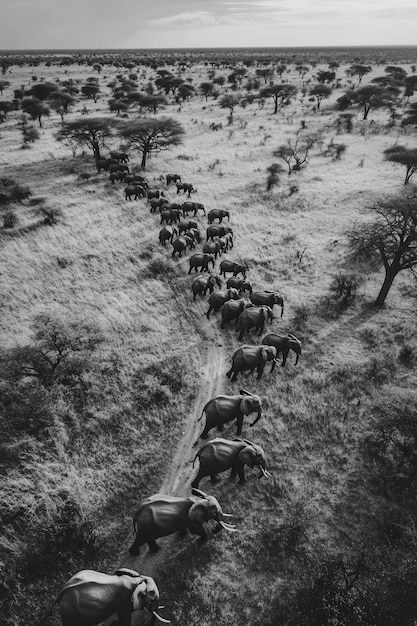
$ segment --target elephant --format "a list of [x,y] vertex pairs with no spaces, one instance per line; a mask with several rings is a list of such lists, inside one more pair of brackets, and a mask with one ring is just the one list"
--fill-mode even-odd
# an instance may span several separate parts
[[249,269],[245,263],[245,265],[237,263],[227,260],[223,260],[220,264],[220,275],[226,276],[226,272],[232,272],[233,276],[237,276],[240,272],[243,276],[243,278],[246,278],[246,272]]
[[198,223],[192,220],[183,220],[179,226],[179,230],[180,234],[185,231],[193,228],[197,229],[198,227]]
[[167,202],[166,198],[162,196],[163,197],[157,198],[151,198],[150,201],[150,212],[153,213],[157,211],[157,209],[160,213],[162,210],[167,208]]
[[220,289],[221,287],[221,280],[219,276],[215,274],[210,274],[207,276],[199,276],[194,279],[191,286],[191,290],[193,294],[193,301],[195,301],[196,295],[199,294],[206,295],[207,291],[210,291],[210,293],[213,293],[216,283]]
[[217,312],[227,301],[232,299],[235,300],[239,299],[239,292],[235,289],[231,288],[224,290],[219,290],[210,294],[208,300],[209,306],[208,310],[206,314],[207,319],[209,319],[211,311]]
[[172,242],[173,248],[172,257],[175,257],[175,253],[177,253],[180,258],[187,248],[192,249],[196,247],[192,238],[185,235],[182,236],[178,237]]
[[242,340],[245,332],[253,328],[257,331],[259,336],[264,332],[266,320],[272,320],[274,316],[271,308],[266,306],[256,307],[254,306],[243,311],[239,317],[237,324],[237,328],[239,332],[238,340]]
[[160,199],[158,198],[164,197],[164,192],[158,189],[148,189],[147,194],[147,201],[152,200],[150,199],[155,198]]
[[228,210],[220,209],[211,209],[207,215],[208,219],[208,224],[212,224],[215,219],[218,219],[220,224],[222,222],[223,218],[227,217],[229,222],[230,220],[230,213]]
[[256,412],[257,416],[250,426],[253,427],[259,420],[262,416],[262,405],[260,397],[241,388],[239,395],[227,396],[229,395],[219,395],[208,401],[202,409],[202,413],[198,421],[200,421],[205,413],[206,417],[206,424],[199,438],[207,439],[209,431],[216,426],[221,433],[225,424],[237,419],[237,436],[241,434],[243,424],[244,416]]
[[190,265],[189,269],[188,274],[190,274],[193,268],[198,271],[197,267],[201,267],[200,272],[206,271],[208,272],[209,263],[212,263],[213,269],[215,264],[215,260],[213,255],[205,253],[201,254],[195,254],[190,257],[189,262]]
[[200,203],[194,202],[184,202],[182,205],[183,216],[184,216],[189,213],[193,212],[193,214],[194,218],[197,214],[200,209],[202,211],[204,215],[206,215],[206,211],[204,205]]
[[166,184],[168,185],[172,183],[182,182],[181,181],[181,176],[177,174],[167,174],[166,177]]
[[135,201],[139,198],[144,198],[146,195],[146,190],[142,185],[138,184],[129,184],[125,189],[125,198],[126,200],[130,200],[133,196]]
[[126,174],[127,173],[129,173],[129,167],[126,165],[119,163],[115,164],[111,164],[109,167],[109,173],[122,172]]
[[110,154],[111,158],[121,163],[127,163],[129,160],[129,156],[127,153],[121,152],[110,152]]
[[192,237],[192,239],[198,243],[202,242],[201,241],[201,234],[198,228],[190,228],[192,229],[187,229],[185,232],[185,234],[191,237]]
[[257,291],[252,293],[250,296],[251,301],[256,305],[266,305],[273,309],[274,304],[281,306],[281,317],[283,316],[284,308],[284,302],[282,296],[276,292],[264,291]]
[[178,209],[163,209],[161,212],[161,217],[160,224],[167,223],[171,224],[174,222],[180,222],[180,213]]
[[95,162],[97,171],[99,173],[102,171],[100,170],[108,171],[110,164],[109,159],[105,158],[101,158],[96,160]]
[[179,194],[181,190],[185,193],[188,193],[188,197],[190,197],[192,192],[196,191],[191,183],[176,183],[177,190],[177,194]]
[[115,181],[124,182],[125,174],[121,171],[117,171],[119,172],[112,172],[109,174],[109,178],[110,182],[114,185]]
[[[292,334],[289,333],[288,336],[281,336],[273,333],[265,336],[262,341],[262,344],[276,347],[277,352],[277,356],[282,352],[282,366],[285,366],[289,351],[292,350],[296,353],[295,365],[297,365],[301,352],[302,345],[301,341]],[[271,368],[271,372],[274,370],[276,361],[274,361]]]
[[236,300],[230,300],[225,303],[223,307],[222,314],[221,329],[224,329],[226,324],[227,323],[239,318],[240,314],[246,309],[254,306],[252,303],[242,298]]
[[218,240],[217,241],[207,242],[204,244],[203,248],[203,252],[214,254],[216,260],[217,260],[217,256],[221,254],[222,250],[221,251],[221,246]]
[[213,531],[214,535],[223,528],[235,532],[236,527],[223,521],[227,515],[223,513],[220,505],[216,498],[208,495],[197,489],[192,489],[193,496],[178,497],[162,494],[157,494],[146,499],[134,514],[133,519],[134,532],[136,533],[135,541],[129,549],[129,553],[133,556],[139,555],[139,547],[147,542],[151,553],[156,551],[160,548],[156,543],[156,539],[178,532],[185,537],[187,529],[192,533],[201,536],[201,542],[207,541],[208,536],[203,524],[210,520],[214,520],[218,523]]
[[178,232],[176,228],[171,226],[165,226],[160,230],[159,235],[159,240],[162,245],[164,245],[168,240],[171,244],[172,243],[174,236],[178,236]]
[[218,437],[204,444],[196,453],[193,463],[193,468],[197,457],[199,460],[199,469],[197,474],[191,484],[192,488],[198,488],[200,480],[206,476],[210,476],[212,484],[218,482],[217,473],[231,469],[231,478],[235,478],[238,474],[240,485],[246,482],[244,470],[245,465],[251,468],[258,467],[260,470],[259,479],[263,476],[269,478],[271,475],[266,468],[267,463],[265,453],[261,446],[246,440],[238,439],[233,440],[233,441]]
[[[207,227],[206,232],[206,241],[214,240],[214,237],[222,237],[229,234],[233,237],[233,232],[232,228],[217,224],[212,224]],[[232,247],[234,246],[229,246]]]
[[243,278],[235,277],[237,276],[232,276],[227,280],[226,285],[228,287],[233,287],[238,289],[240,293],[247,291],[251,294],[253,290],[252,285],[250,282]]
[[149,186],[146,180],[142,175],[134,174],[126,174],[124,180],[124,182],[128,184],[132,183],[139,184],[145,188],[146,190],[150,187]]
[[275,360],[277,356],[277,350],[274,346],[260,345],[256,346],[250,345],[244,345],[237,349],[232,356],[232,364],[230,369],[225,375],[233,381],[235,381],[239,373],[248,370],[252,372],[256,369],[257,371],[257,378],[260,379],[262,375],[266,362]]
[[121,568],[111,575],[91,570],[82,570],[71,577],[65,584],[54,601],[41,623],[50,616],[55,605],[59,604],[62,626],[93,626],[102,622],[116,612],[120,626],[130,626],[132,611],[146,609],[153,615],[151,624],[155,624],[157,619],[165,624],[171,622],[163,618],[157,613],[159,601],[159,590],[152,577],[140,575],[136,571],[125,568]]
[[231,233],[226,233],[225,235],[221,236],[218,240],[221,246],[223,251],[227,251],[230,247],[231,250],[233,247],[233,234]]

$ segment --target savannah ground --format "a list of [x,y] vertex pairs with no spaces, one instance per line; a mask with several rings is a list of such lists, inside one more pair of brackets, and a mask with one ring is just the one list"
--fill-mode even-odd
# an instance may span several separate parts
[[[397,278],[382,309],[372,306],[383,280],[382,272],[352,265],[347,254],[346,231],[376,197],[402,191],[403,170],[383,160],[383,151],[398,141],[413,148],[416,134],[391,123],[386,109],[376,110],[366,122],[355,108],[352,133],[337,133],[335,101],[356,80],[344,71],[358,59],[346,52],[337,57],[339,85],[318,109],[307,93],[319,69],[326,69],[334,54],[301,52],[299,57],[278,55],[288,70],[274,81],[292,83],[300,90],[289,106],[274,116],[272,99],[236,107],[233,124],[228,124],[228,111],[219,107],[219,97],[231,87],[226,81],[217,99],[198,95],[180,103],[171,95],[156,115],[174,117],[186,128],[183,144],[149,159],[144,174],[151,187],[160,187],[171,201],[178,200],[174,187],[166,188],[165,174],[177,173],[198,190],[190,198],[212,208],[230,208],[235,245],[225,258],[247,262],[253,288],[279,291],[285,299],[284,318],[276,316],[266,332],[293,333],[303,341],[303,354],[296,368],[292,352],[286,366],[258,380],[249,374],[232,383],[225,376],[233,352],[239,345],[234,328],[219,330],[219,314],[206,319],[206,300],[191,298],[187,256],[172,260],[170,245],[163,249],[158,242],[159,220],[144,200],[125,202],[122,183],[110,184],[107,173],[97,174],[91,152],[78,149],[75,157],[53,137],[62,124],[55,112],[41,122],[40,139],[24,150],[18,125],[22,111],[11,111],[0,128],[2,176],[30,188],[32,196],[12,208],[19,220],[14,229],[1,228],[1,310],[3,469],[1,501],[2,620],[9,626],[35,621],[74,572],[88,568],[111,572],[121,564],[156,577],[165,614],[175,624],[251,624],[411,624],[416,615],[414,499],[400,480],[391,480],[399,464],[371,454],[379,425],[390,415],[415,415],[416,291],[414,276],[402,272]],[[247,470],[247,484],[241,487],[224,476],[218,484],[202,481],[200,488],[216,496],[226,512],[232,512],[240,533],[217,535],[201,547],[195,538],[160,540],[162,548],[154,557],[143,547],[137,560],[126,553],[132,539],[131,515],[144,498],[159,491],[180,495],[190,493],[191,465],[202,424],[196,422],[206,401],[218,393],[234,394],[243,387],[262,397],[265,417],[251,430],[247,420],[242,434],[265,448],[273,478],[268,482]],[[18,346],[31,346],[44,313],[67,329],[88,324],[100,332],[101,341],[86,360],[82,388],[61,382],[23,393],[22,386],[6,376]],[[104,64],[99,74],[86,64],[46,65],[43,57],[37,67],[11,65],[3,98],[12,100],[13,89],[39,81],[98,78],[102,94],[96,103],[81,96],[65,120],[87,115],[107,115],[111,80],[137,70],[139,92],[157,76],[154,68],[139,64],[135,70]],[[296,134],[303,120],[308,132],[321,134],[301,172],[280,175],[278,185],[267,191],[267,168],[278,159],[271,153]],[[161,65],[198,85],[209,78],[210,67],[202,56],[180,58],[169,52],[156,58]],[[373,67],[362,83],[383,74],[385,65],[396,63],[412,75],[413,53],[384,50],[383,59],[362,49],[360,61]],[[361,279],[355,300],[342,310],[330,299],[329,288],[335,275],[354,271]],[[53,226],[44,225],[38,206],[58,209],[62,214]],[[331,141],[347,145],[338,162],[323,154]],[[214,72],[227,77],[240,59],[231,58]],[[301,59],[310,69],[302,80],[295,68]],[[233,423],[225,428],[224,437],[236,435]],[[131,167],[140,164],[140,155],[131,152]],[[204,234],[207,220],[198,215],[199,227]],[[259,343],[259,338],[249,334],[244,343]],[[115,135],[110,149],[123,148]],[[210,123],[222,123],[221,130],[211,131]],[[139,115],[137,110],[128,110],[129,120]],[[56,609],[49,623],[59,623]]]

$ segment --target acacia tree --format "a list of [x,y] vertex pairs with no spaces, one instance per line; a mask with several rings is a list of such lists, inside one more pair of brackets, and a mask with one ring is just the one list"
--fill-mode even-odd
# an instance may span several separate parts
[[309,92],[311,96],[315,97],[317,102],[317,109],[319,111],[322,100],[329,97],[332,93],[332,89],[328,86],[323,84],[316,84]]
[[371,66],[367,66],[360,64],[355,64],[351,66],[346,70],[347,74],[351,76],[357,76],[358,78],[358,83],[360,84],[362,80],[363,76],[364,76],[373,70]]
[[59,141],[70,146],[79,145],[83,145],[91,148],[95,159],[100,159],[100,150],[105,147],[108,139],[112,136],[113,132],[114,120],[111,118],[101,117],[83,117],[68,122],[64,122],[59,131],[55,134],[55,138]]
[[151,154],[155,154],[168,149],[172,146],[181,144],[184,133],[184,129],[178,121],[173,118],[168,118],[150,119],[144,118],[133,120],[122,125],[121,124],[118,130],[120,137],[127,141],[130,147],[142,154],[141,166],[145,169],[147,157]]
[[348,234],[351,249],[357,257],[377,261],[377,265],[383,265],[385,272],[385,279],[375,302],[377,306],[383,305],[395,278],[400,272],[407,269],[412,270],[417,266],[417,192],[413,191],[404,191],[400,194],[380,199],[369,207],[369,211],[375,218],[365,223],[356,224]]
[[396,87],[383,88],[377,85],[368,84],[355,90],[346,91],[344,98],[349,101],[363,108],[363,120],[367,119],[370,111],[372,109],[388,107],[392,106],[396,101],[399,91]]
[[214,89],[214,84],[211,82],[202,82],[199,86],[199,88],[207,103],[208,96],[211,95]]
[[48,101],[52,109],[60,115],[62,123],[64,121],[64,117],[68,112],[69,107],[76,103],[76,99],[68,93],[59,90],[50,93],[48,97]]
[[269,86],[261,90],[260,95],[263,98],[271,97],[274,102],[274,114],[276,114],[278,110],[288,105],[297,92],[297,88],[289,84],[283,83]]
[[229,120],[231,124],[233,121],[233,115],[234,109],[240,102],[240,97],[237,96],[232,94],[225,94],[220,100],[218,105],[222,108],[228,108],[230,113]]
[[404,185],[407,185],[411,177],[417,170],[417,149],[410,149],[404,146],[397,145],[384,150],[385,160],[402,165],[406,168],[406,174],[405,176]]
[[22,103],[22,110],[30,115],[33,120],[38,120],[40,128],[42,126],[42,116],[50,116],[50,110],[48,106],[43,102],[35,98],[31,97],[29,98],[23,98]]

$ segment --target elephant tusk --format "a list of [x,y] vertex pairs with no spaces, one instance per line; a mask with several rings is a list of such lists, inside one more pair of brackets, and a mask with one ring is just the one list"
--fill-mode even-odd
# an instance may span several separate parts
[[262,475],[266,477],[266,478],[270,478],[272,475],[269,471],[265,470],[263,469],[265,468],[260,467],[260,468]]
[[234,516],[233,514],[229,514],[223,513],[223,517],[227,518],[227,517],[231,518],[229,517],[234,517]]
[[193,487],[192,489],[192,493],[195,493],[193,494],[198,495],[204,498],[206,498],[209,496],[206,493],[198,489]]
[[237,530],[234,526],[225,523],[225,522],[220,521],[219,524],[224,528],[232,532],[237,532]]
[[152,611],[152,613],[157,619],[163,623],[171,623],[171,621],[163,618],[159,615],[155,612],[157,611]]

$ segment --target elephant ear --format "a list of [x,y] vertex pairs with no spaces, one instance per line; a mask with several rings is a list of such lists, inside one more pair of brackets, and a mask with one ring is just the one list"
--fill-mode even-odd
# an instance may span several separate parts
[[240,403],[240,408],[241,412],[245,415],[249,415],[252,411],[253,401],[253,396],[247,396],[243,397]]
[[254,458],[256,455],[256,449],[251,446],[247,446],[241,450],[238,456],[239,460],[246,465],[252,468],[254,467]]
[[266,347],[263,347],[261,350],[261,355],[263,360],[266,361],[268,360],[269,351],[268,350]]
[[193,504],[190,508],[188,513],[190,520],[200,523],[206,522],[209,519],[207,515],[207,504],[200,500]]
[[145,605],[147,588],[147,581],[142,579],[140,583],[136,587],[131,597],[132,602],[133,610],[139,610],[143,609]]

